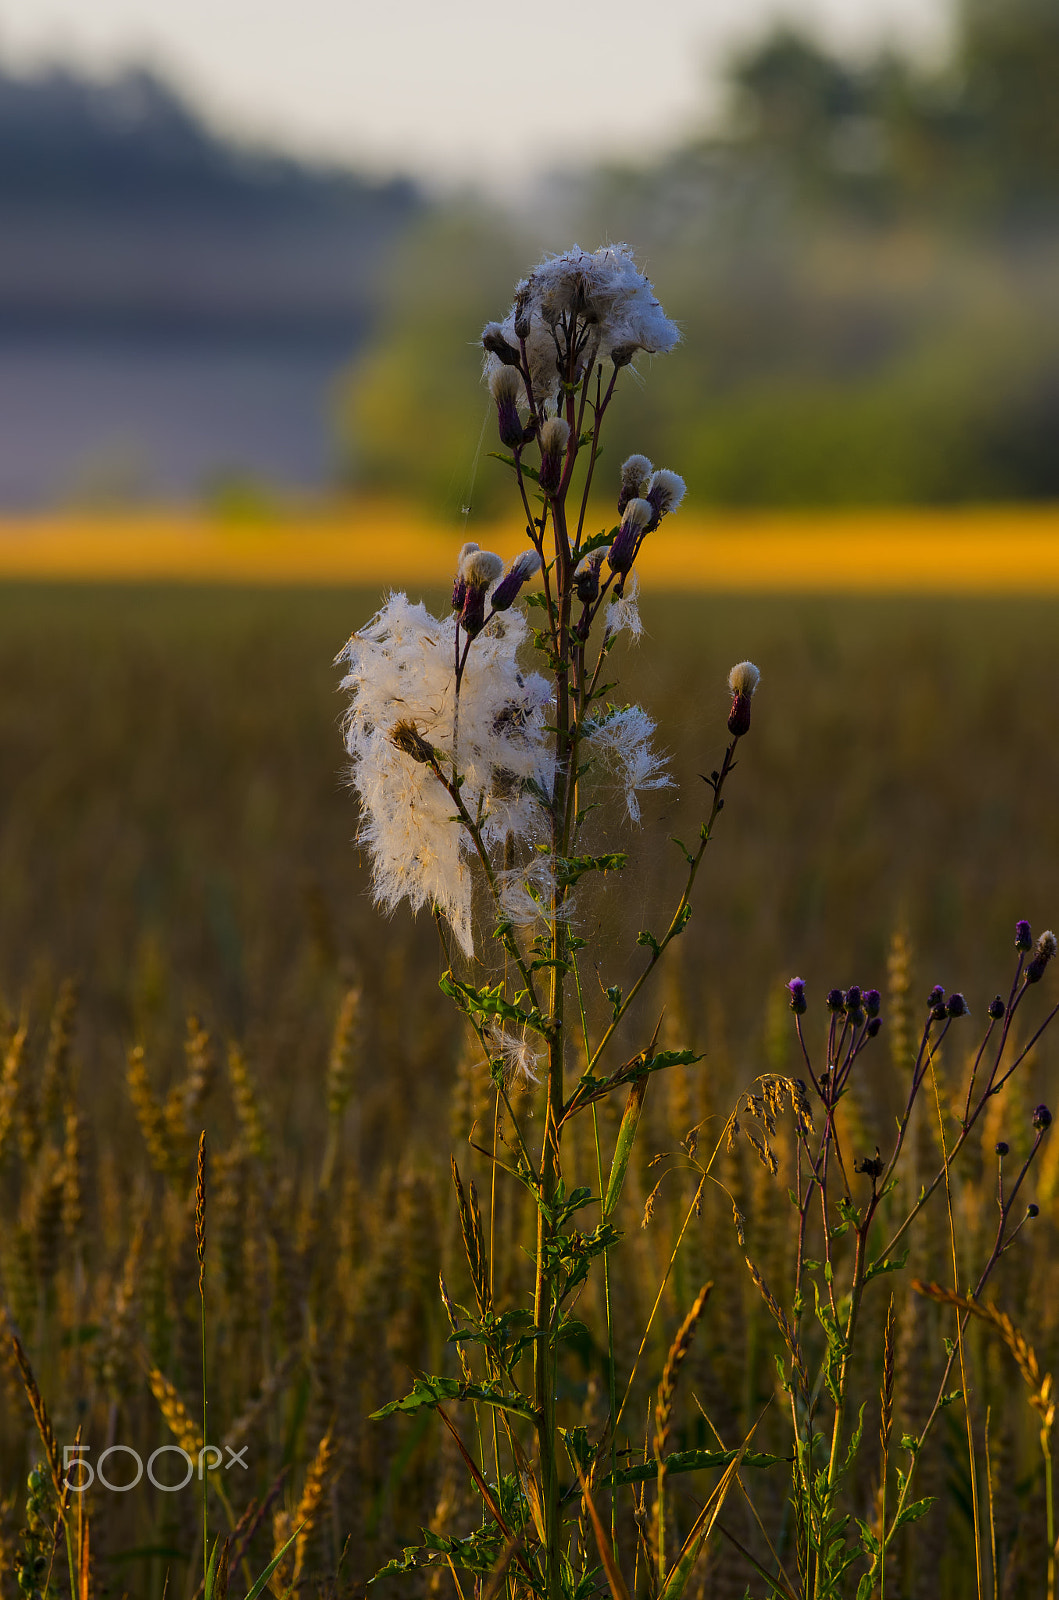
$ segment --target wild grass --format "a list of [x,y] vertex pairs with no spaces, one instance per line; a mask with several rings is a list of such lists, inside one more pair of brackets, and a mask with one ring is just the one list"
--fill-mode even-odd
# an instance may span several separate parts
[[[209,1438],[248,1462],[208,1476],[210,1534],[231,1534],[230,1566],[240,1594],[293,1535],[272,1592],[353,1594],[426,1525],[441,1539],[470,1535],[481,1518],[454,1435],[425,1414],[366,1420],[422,1372],[464,1376],[438,1276],[453,1304],[504,1307],[532,1276],[530,1208],[492,1178],[511,1126],[436,986],[443,964],[428,920],[377,922],[343,784],[332,654],[376,602],[364,592],[25,587],[0,591],[0,1279],[32,1383],[8,1341],[0,1383],[2,1585],[43,1557],[54,1595],[82,1587],[141,1599],[194,1592],[202,1577],[201,1487],[87,1491],[52,1550],[66,1446],[150,1452],[171,1442],[201,1448],[204,1303]],[[886,1024],[841,1106],[846,1146],[861,1159],[891,1138],[932,984],[966,992],[976,1029],[1009,967],[1015,917],[1046,927],[1059,909],[1059,869],[1051,801],[1059,776],[1059,713],[1048,688],[1058,611],[1052,602],[841,597],[649,600],[637,689],[674,749],[680,791],[646,797],[647,860],[585,914],[634,937],[648,900],[680,888],[679,837],[725,744],[726,668],[750,650],[765,678],[731,803],[663,993],[635,1019],[668,1046],[690,1041],[706,1058],[653,1079],[639,1109],[607,1287],[585,1291],[561,1405],[567,1427],[596,1428],[636,1369],[612,1455],[629,1480],[617,1544],[646,1595],[709,1504],[710,1552],[692,1579],[709,1596],[761,1594],[784,1526],[788,1468],[756,1464],[783,1449],[776,1396],[777,1315],[794,1293],[796,1148],[790,1104],[747,1108],[777,1170],[745,1140],[721,1140],[730,1113],[764,1073],[774,1082],[804,1075],[783,982],[799,971],[817,1001],[832,984],[880,987]],[[959,1319],[979,1471],[972,1481],[962,1409],[948,1404],[917,1462],[917,1496],[938,1495],[933,1512],[895,1543],[886,1594],[946,1597],[974,1592],[976,1491],[985,1594],[1047,1592],[1052,1374],[1059,1359],[1055,1210],[1059,1147],[1045,1142],[1020,1194],[1041,1207],[997,1265],[981,1315],[960,1304],[994,1246],[998,1141],[1014,1174],[1032,1147],[1031,1108],[1055,1097],[1054,1046],[1047,1034],[975,1128],[945,1196],[930,1201],[907,1268],[934,1296],[886,1276],[849,1376],[848,1407],[879,1446],[853,1468],[851,1494],[870,1526],[895,1502],[878,1469],[929,1416]],[[967,1051],[952,1037],[908,1133],[910,1201],[952,1142]],[[381,1582],[377,1592],[453,1592],[449,1568]],[[609,1495],[589,1483],[582,1547],[597,1562],[592,1512],[610,1529]],[[657,1468],[686,1449],[715,1453],[712,1474]],[[460,1440],[487,1476],[495,1445],[485,1434]],[[42,1477],[26,1482],[43,1448],[28,1389],[51,1428]],[[573,1133],[580,1168],[596,1166],[590,1123]],[[621,1308],[609,1373],[604,1295]],[[200,1130],[206,1129],[205,1187],[195,1225]],[[602,1104],[601,1140],[614,1144],[621,1116]],[[499,1536],[497,1556],[516,1574],[521,1550]],[[107,1476],[126,1483],[134,1461],[117,1452]],[[460,1170],[465,1203],[451,1202],[450,1156]],[[91,1545],[76,1540],[77,1508],[91,1527]]]

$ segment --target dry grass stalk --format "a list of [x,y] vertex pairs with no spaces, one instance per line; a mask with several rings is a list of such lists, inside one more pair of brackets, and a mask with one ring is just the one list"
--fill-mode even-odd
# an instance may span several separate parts
[[883,1471],[885,1475],[894,1411],[896,1331],[895,1301],[892,1294],[888,1308],[884,1332],[883,1375],[881,1389],[880,1439],[883,1458]]
[[6,1327],[25,1393],[29,1403],[45,1454],[53,1485],[60,1517],[65,1520],[68,1492],[63,1486],[63,1467],[59,1449],[48,1411],[25,1350],[5,1311],[0,1307],[0,1314]]
[[192,1457],[197,1460],[204,1446],[202,1434],[176,1389],[155,1365],[145,1361],[145,1369],[150,1387],[164,1418],[177,1443]]
[[[809,1388],[808,1375],[798,1338],[789,1321],[761,1273],[749,1256],[745,1254],[744,1258],[753,1280],[785,1343],[800,1381],[803,1393],[807,1393]],[[744,1242],[740,1232],[740,1243]]]
[[936,1283],[927,1283],[915,1278],[911,1286],[916,1292],[940,1303],[949,1304],[989,1324],[997,1333],[1012,1356],[1030,1392],[1030,1403],[1041,1415],[1047,1427],[1054,1419],[1055,1404],[1052,1374],[1045,1374],[1042,1379],[1037,1355],[1010,1317],[997,1306],[978,1302]]
[[696,1327],[702,1315],[713,1286],[709,1281],[700,1290],[678,1331],[669,1350],[660,1383],[655,1411],[655,1453],[660,1463],[664,1455],[671,1424],[676,1388],[681,1368],[690,1348]]
[[354,1044],[360,1013],[362,994],[360,987],[355,985],[346,990],[340,1006],[328,1061],[326,1084],[328,1113],[334,1119],[340,1118],[351,1098],[353,1086]]
[[269,1155],[269,1142],[257,1095],[244,1055],[234,1042],[229,1045],[227,1061],[232,1096],[244,1144],[249,1154],[263,1162],[267,1162]]
[[198,1287],[200,1299],[204,1291],[206,1229],[206,1135],[204,1129],[200,1134],[197,1150],[195,1196],[195,1223],[196,1255],[199,1267]]
[[61,983],[50,1020],[48,1041],[39,1079],[41,1113],[45,1123],[50,1123],[59,1113],[67,1082],[70,1047],[78,997],[77,984],[67,977]]
[[481,1316],[484,1317],[491,1308],[491,1298],[483,1230],[475,1185],[471,1181],[469,1195],[465,1190],[455,1159],[451,1157],[451,1169],[458,1200],[462,1235],[473,1287]]
[[19,1086],[19,1074],[29,1025],[23,1020],[7,1042],[0,1077],[0,1156],[2,1156],[13,1125]]
[[151,1087],[142,1046],[136,1045],[129,1051],[127,1061],[127,1082],[133,1106],[154,1170],[162,1174],[170,1173],[173,1163],[172,1152],[167,1135],[165,1117]]

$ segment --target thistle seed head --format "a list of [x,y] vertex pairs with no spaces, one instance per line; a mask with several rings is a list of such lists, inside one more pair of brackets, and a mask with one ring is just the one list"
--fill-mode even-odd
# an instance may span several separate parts
[[753,662],[743,661],[732,668],[728,677],[728,686],[734,696],[727,720],[728,731],[736,738],[746,734],[750,728],[752,699],[760,681],[760,671]]
[[1056,953],[1057,945],[1056,935],[1050,930],[1045,930],[1038,939],[1031,958],[1026,967],[1026,983],[1034,983],[1039,982],[1047,966]]
[[503,611],[509,609],[524,583],[539,570],[541,563],[537,550],[530,549],[521,553],[510,566],[493,591],[491,602],[494,611]]
[[502,444],[511,449],[519,448],[525,442],[525,432],[518,408],[518,402],[522,386],[521,374],[514,366],[499,365],[490,376],[489,387],[497,407],[499,436]]
[[[487,353],[495,358],[500,364],[517,368],[521,365],[520,351],[506,340],[501,323],[492,322],[486,325],[482,334],[482,344]],[[493,369],[491,368],[489,374],[491,379]]]
[[562,476],[562,463],[570,438],[570,426],[563,417],[555,416],[548,419],[542,427],[540,437],[541,461],[539,476],[540,487],[546,493],[552,494],[558,489]]
[[601,564],[607,552],[604,547],[600,547],[584,557],[579,563],[574,575],[575,590],[578,598],[586,605],[590,605],[598,598],[600,586],[599,575]]
[[620,516],[623,512],[631,499],[644,497],[653,469],[652,462],[645,456],[635,453],[623,462],[617,508]]
[[653,509],[646,499],[633,498],[626,505],[620,527],[607,555],[608,562],[613,572],[622,578],[630,571],[643,536],[653,518]]
[[678,509],[686,493],[686,485],[683,479],[676,473],[667,469],[661,469],[654,472],[649,481],[645,497],[651,504],[654,509],[654,526],[664,516]]
[[963,994],[959,992],[954,992],[948,998],[946,1006],[947,1014],[951,1019],[960,1018],[969,1015],[969,1008]]

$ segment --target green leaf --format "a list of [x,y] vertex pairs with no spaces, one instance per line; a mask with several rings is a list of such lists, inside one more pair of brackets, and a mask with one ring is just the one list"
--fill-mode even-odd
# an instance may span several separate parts
[[584,855],[555,858],[554,867],[557,884],[561,887],[571,886],[577,883],[582,875],[591,872],[621,871],[627,863],[628,857],[627,852],[611,852],[596,856]]
[[543,1036],[547,1033],[542,1014],[534,1007],[527,1010],[512,1004],[505,998],[503,981],[492,987],[479,988],[457,980],[449,969],[439,978],[439,986],[444,994],[452,998],[460,1009],[480,1020],[496,1017],[519,1026],[527,1026]]
[[204,1586],[204,1600],[227,1600],[229,1583],[228,1540],[218,1535],[214,1542],[208,1565]]
[[275,1555],[247,1593],[246,1600],[255,1600],[262,1594],[272,1575],[289,1549],[298,1537],[305,1525],[304,1521],[291,1535],[289,1539]]
[[626,1177],[649,1079],[644,1075],[631,1085],[617,1139],[602,1212],[603,1220],[609,1220],[617,1204]]
[[877,1276],[898,1271],[904,1268],[909,1258],[909,1248],[905,1248],[898,1256],[882,1258],[870,1266],[865,1277],[865,1283]]
[[653,954],[657,957],[661,954],[661,945],[657,938],[648,930],[641,930],[637,935],[636,941],[637,945],[650,948]]
[[[738,1450],[706,1451],[699,1449],[674,1453],[664,1458],[666,1476],[725,1467],[738,1457]],[[601,1480],[603,1487],[615,1487],[653,1481],[657,1478],[658,1464],[656,1457],[632,1467],[621,1469]],[[780,1464],[790,1464],[792,1457],[747,1451],[742,1458],[743,1464],[754,1467],[765,1468]]]
[[909,1504],[901,1512],[895,1524],[894,1531],[907,1524],[921,1519],[931,1508],[936,1497],[931,1496]]
[[499,1385],[467,1383],[451,1378],[432,1376],[416,1378],[412,1391],[401,1399],[390,1403],[370,1414],[372,1420],[378,1420],[399,1412],[414,1413],[425,1407],[431,1408],[448,1401],[477,1401],[510,1413],[532,1419],[535,1415],[531,1404],[522,1394],[503,1391]]

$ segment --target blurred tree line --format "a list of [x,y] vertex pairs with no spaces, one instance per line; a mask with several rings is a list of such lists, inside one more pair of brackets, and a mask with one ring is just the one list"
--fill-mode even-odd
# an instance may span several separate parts
[[698,499],[734,505],[947,502],[1059,498],[1059,0],[961,0],[946,62],[930,68],[893,52],[851,63],[789,25],[770,34],[729,64],[724,113],[711,131],[652,166],[607,169],[553,185],[531,215],[467,202],[438,205],[407,237],[376,339],[341,387],[337,409],[348,477],[357,484],[407,492],[449,511],[468,503],[488,514],[504,476],[479,458],[494,447],[491,407],[480,385],[475,329],[507,309],[514,280],[545,250],[625,238],[645,264],[686,341],[657,371],[612,448],[641,449],[685,474]]

